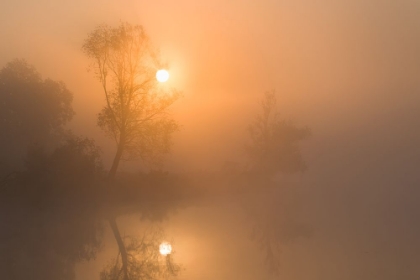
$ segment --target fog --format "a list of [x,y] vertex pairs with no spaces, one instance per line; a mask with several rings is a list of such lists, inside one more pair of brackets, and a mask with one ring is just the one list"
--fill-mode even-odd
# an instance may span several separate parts
[[[175,261],[182,267],[177,279],[420,279],[420,251],[418,214],[420,150],[420,54],[420,3],[412,0],[390,1],[290,1],[187,1],[80,1],[62,2],[18,0],[0,3],[0,39],[0,69],[16,58],[23,59],[37,70],[43,78],[63,82],[73,97],[71,105],[76,115],[63,126],[77,136],[92,138],[100,149],[104,172],[110,171],[117,150],[115,142],[106,136],[97,124],[98,115],[106,104],[104,92],[93,68],[94,63],[82,49],[90,33],[100,24],[116,27],[123,22],[142,25],[168,68],[171,79],[161,87],[165,90],[175,88],[183,94],[171,107],[170,115],[180,126],[174,134],[171,152],[164,157],[162,170],[171,176],[168,180],[147,177],[150,167],[141,159],[122,161],[118,170],[126,185],[142,183],[140,190],[128,193],[142,198],[136,211],[124,209],[118,221],[122,235],[141,235],[148,228],[161,227],[173,244]],[[274,172],[270,178],[247,173],[252,166],[247,157],[247,147],[251,140],[249,129],[261,111],[265,92],[275,92],[279,117],[298,129],[308,128],[311,135],[295,141],[306,167],[290,172]],[[99,279],[104,266],[117,256],[119,249],[107,222],[103,226],[103,237],[92,260],[74,260],[74,280]],[[26,149],[8,140],[11,132],[2,129],[1,151],[1,178],[6,178],[14,161],[25,161]],[[10,220],[21,219],[17,226],[26,229],[26,203],[12,204],[20,195],[3,194],[3,225],[12,228]],[[269,235],[271,246],[278,246],[280,253],[268,259],[263,237]],[[15,263],[17,270],[31,270],[31,258]],[[17,240],[2,236],[2,248],[13,248]],[[0,258],[12,263],[9,251],[2,249]],[[22,247],[37,243],[35,234]],[[6,274],[7,279],[22,279],[16,274]],[[95,211],[107,213],[102,204]],[[53,162],[65,162],[58,154]],[[126,197],[114,195],[124,201],[133,202]],[[269,225],[266,233],[260,224]],[[285,159],[287,168],[294,163]],[[150,212],[152,217],[138,218]],[[72,279],[58,276],[49,279]],[[66,173],[61,179],[73,178]],[[278,267],[271,269],[273,259]],[[145,177],[137,178],[140,170]],[[253,235],[255,228],[262,231]]]

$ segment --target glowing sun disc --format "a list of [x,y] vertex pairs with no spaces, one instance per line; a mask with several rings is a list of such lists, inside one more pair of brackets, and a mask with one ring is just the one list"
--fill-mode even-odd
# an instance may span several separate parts
[[165,242],[161,243],[159,247],[159,251],[161,255],[165,256],[171,253],[172,251],[172,247],[168,242]]
[[169,72],[167,70],[163,69],[156,71],[156,79],[160,82],[166,82],[169,78]]

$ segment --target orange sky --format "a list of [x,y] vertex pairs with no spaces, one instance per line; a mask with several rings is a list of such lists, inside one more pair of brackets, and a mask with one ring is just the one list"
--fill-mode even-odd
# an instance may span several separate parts
[[[377,232],[388,232],[394,240],[402,239],[405,231],[411,243],[418,229],[410,227],[410,221],[391,229],[384,224],[372,225],[366,217],[386,216],[389,205],[395,207],[394,218],[408,210],[402,207],[410,191],[394,192],[393,186],[401,186],[403,182],[417,182],[415,164],[419,163],[420,81],[420,2],[412,0],[345,0],[341,1],[279,0],[252,1],[248,0],[179,1],[89,0],[58,1],[44,0],[17,0],[0,2],[0,39],[0,66],[14,58],[24,58],[36,67],[43,76],[63,81],[74,94],[74,107],[76,114],[71,127],[80,134],[94,137],[103,148],[105,159],[113,155],[113,144],[104,138],[96,125],[96,115],[104,104],[101,89],[92,72],[87,72],[89,62],[81,50],[84,39],[95,26],[102,23],[114,25],[121,21],[143,24],[164,59],[170,63],[171,80],[168,84],[183,91],[184,96],[174,108],[174,113],[183,128],[176,136],[173,154],[168,160],[168,168],[176,170],[217,169],[224,160],[239,157],[246,127],[252,118],[264,91],[274,89],[278,92],[279,109],[284,117],[311,128],[314,136],[303,146],[310,170],[299,181],[307,189],[308,219],[320,227],[317,238],[291,245],[288,252],[292,260],[285,269],[291,279],[339,279],[374,279],[374,268],[381,268],[381,262],[402,266],[393,256],[398,252],[402,257],[411,256],[411,261],[420,259],[408,249],[411,245],[382,241],[385,245],[374,242]],[[377,249],[378,255],[370,258],[353,248],[356,241],[362,246]],[[349,199],[365,195],[370,198],[355,206]],[[196,239],[205,223],[196,217],[191,219],[198,223]],[[388,271],[380,274],[381,280],[396,276]],[[209,242],[227,242],[228,236],[216,241],[207,236]],[[251,246],[243,237],[237,246]],[[202,215],[207,218],[220,216],[219,212]],[[224,232],[237,232],[239,227],[233,226]],[[305,264],[307,273],[299,267],[298,260]],[[218,275],[208,274],[201,279],[213,279]],[[187,211],[182,221],[195,215]],[[333,260],[337,261],[335,268],[328,267]],[[331,212],[338,213],[340,218],[331,217]],[[347,215],[351,216],[349,224],[344,222]],[[259,263],[253,271],[262,271]],[[344,192],[337,191],[337,186],[343,186]],[[220,235],[222,230],[215,228],[214,232]],[[390,197],[402,198],[394,202]]]

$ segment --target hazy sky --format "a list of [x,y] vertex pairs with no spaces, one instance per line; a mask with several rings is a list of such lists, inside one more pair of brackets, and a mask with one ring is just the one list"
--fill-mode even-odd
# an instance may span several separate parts
[[[226,159],[234,159],[240,154],[247,124],[251,121],[264,91],[274,89],[278,94],[279,109],[283,117],[311,128],[313,136],[303,147],[309,170],[293,180],[301,193],[305,219],[313,226],[315,234],[310,239],[297,241],[285,248],[284,279],[420,279],[420,271],[416,266],[420,260],[420,226],[415,213],[419,213],[420,116],[420,0],[295,1],[291,0],[240,1],[236,0],[195,1],[191,0],[165,1],[88,1],[15,0],[0,2],[0,66],[15,58],[24,58],[38,69],[43,76],[63,81],[74,94],[74,108],[76,112],[72,127],[78,133],[95,137],[103,147],[106,159],[113,153],[112,143],[104,139],[96,125],[96,116],[103,104],[102,91],[92,72],[87,72],[89,62],[81,50],[84,39],[95,26],[102,23],[114,25],[122,21],[142,24],[165,59],[170,63],[171,80],[169,84],[183,91],[184,96],[174,108],[174,114],[183,127],[176,137],[173,155],[167,163],[173,170],[216,169]],[[197,212],[186,210],[174,218],[186,230],[174,229],[173,233],[182,245],[188,232],[197,243],[190,248],[198,255],[197,248],[208,242],[228,243],[241,227],[218,219],[221,213],[202,209]],[[241,255],[246,265],[241,272],[237,253],[226,254],[224,273],[207,272],[204,267],[188,279],[230,279],[236,273],[244,279],[269,279],[249,276],[262,274],[262,263],[250,268],[255,256]],[[244,236],[236,241],[239,248],[256,248]],[[205,219],[215,219],[214,226],[206,227]],[[212,232],[221,238],[212,239]],[[234,214],[225,218],[236,220]],[[229,263],[233,265],[229,273]]]

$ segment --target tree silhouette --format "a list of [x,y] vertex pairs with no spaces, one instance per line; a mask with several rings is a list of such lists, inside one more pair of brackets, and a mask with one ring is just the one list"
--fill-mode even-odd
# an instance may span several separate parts
[[[133,26],[127,23],[123,23],[117,27],[100,26],[90,33],[83,46],[83,50],[92,60],[96,75],[102,85],[106,101],[106,105],[99,115],[98,124],[106,134],[114,139],[117,147],[116,153],[111,167],[108,174],[110,181],[114,180],[121,159],[140,158],[146,162],[155,165],[159,163],[163,154],[168,153],[171,145],[171,135],[178,129],[178,125],[168,114],[168,108],[180,97],[177,91],[165,92],[159,87],[155,78],[155,73],[162,65],[143,28],[137,25]],[[118,245],[122,262],[123,279],[129,280],[129,259],[127,249],[118,227],[115,214],[110,214],[109,223]]]
[[299,143],[309,137],[311,131],[306,127],[300,128],[289,121],[281,120],[276,109],[276,100],[275,91],[266,92],[261,103],[262,112],[256,116],[255,120],[249,127],[250,142],[246,147],[246,151],[251,163],[251,169],[256,172],[261,172],[272,175],[276,173],[294,173],[304,171],[306,167],[299,148]]
[[63,134],[65,124],[70,121],[74,114],[71,105],[72,99],[72,95],[63,83],[54,81],[49,79],[43,80],[40,75],[33,66],[29,65],[26,61],[17,59],[8,63],[0,72],[0,144],[3,150],[2,156],[0,162],[0,166],[4,171],[8,165],[8,169],[13,169],[17,167],[22,167],[22,160],[29,145],[36,143],[46,145],[56,143]]
[[161,156],[169,151],[171,136],[177,129],[178,125],[168,114],[168,108],[179,98],[179,94],[176,90],[166,91],[159,87],[154,74],[162,65],[152,47],[150,40],[141,26],[132,26],[126,22],[117,27],[100,26],[90,33],[83,46],[83,50],[93,61],[92,65],[103,88],[107,104],[99,114],[98,124],[106,134],[114,139],[117,145],[117,151],[109,175],[114,178],[121,158],[126,159],[140,158],[150,163],[157,163]]

